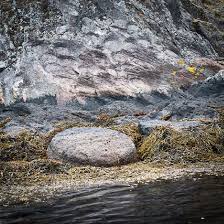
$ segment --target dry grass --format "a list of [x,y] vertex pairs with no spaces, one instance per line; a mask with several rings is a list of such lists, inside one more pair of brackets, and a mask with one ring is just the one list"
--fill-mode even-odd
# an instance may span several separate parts
[[172,118],[172,114],[167,114],[165,115],[160,117],[161,120],[167,121],[171,119]]
[[[41,179],[49,179],[49,174],[62,173],[66,174],[66,170],[70,166],[67,164],[62,164],[61,162],[47,159],[47,149],[48,145],[53,137],[59,132],[71,127],[84,126],[84,124],[80,124],[72,122],[61,122],[56,124],[54,129],[46,134],[42,135],[35,133],[28,132],[23,132],[15,136],[11,136],[7,134],[0,130],[0,183],[5,184],[15,184],[22,183],[37,182]],[[10,121],[10,119],[6,119],[1,123],[3,128],[5,124]]]
[[[40,135],[36,133],[24,132],[14,137],[10,136],[3,132],[0,132],[0,183],[5,184],[21,184],[25,185],[40,181],[41,182],[45,181],[49,181],[54,174],[58,174],[66,176],[69,169],[72,165],[65,164],[58,161],[54,161],[47,159],[47,149],[48,145],[53,137],[58,133],[66,129],[74,127],[90,127],[94,125],[89,123],[84,124],[76,123],[69,121],[65,121],[56,124],[53,130],[44,135]],[[131,137],[138,147],[142,139],[138,126],[131,124],[130,125],[118,126],[114,126],[110,128],[120,131],[126,134]]]
[[[17,160],[26,161],[31,161],[37,159],[47,159],[47,148],[49,144],[52,139],[57,133],[61,132],[66,129],[74,127],[89,127],[93,124],[85,123],[80,123],[69,121],[64,121],[56,124],[55,125],[54,129],[50,131],[44,135],[42,134],[34,133],[27,131],[19,133],[17,136],[11,136],[7,134],[0,130],[0,161],[19,161]],[[7,122],[5,121],[1,123],[5,125]]]
[[10,117],[8,117],[0,121],[0,128],[6,127],[4,126],[13,119],[10,118]]
[[219,114],[219,122],[218,120],[219,125],[223,130],[224,128],[224,108],[221,108],[217,109],[217,110]]
[[112,116],[106,113],[102,113],[98,115],[96,121],[95,126],[107,127],[114,124],[114,119],[120,115],[116,114],[118,115],[114,115]]

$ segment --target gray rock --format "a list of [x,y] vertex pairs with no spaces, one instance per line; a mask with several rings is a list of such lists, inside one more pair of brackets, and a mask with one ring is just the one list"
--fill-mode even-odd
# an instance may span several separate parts
[[7,123],[3,129],[6,132],[10,134],[16,130],[24,129],[31,130],[35,132],[45,133],[53,129],[61,123],[77,123],[84,124],[96,121],[96,116],[92,113],[82,110],[82,111],[75,109],[77,108],[66,106],[68,107],[62,107],[55,105],[47,105],[32,103],[18,103],[11,106],[5,107],[0,108],[0,120],[8,117],[13,118],[11,122]]
[[48,156],[50,159],[54,159],[66,161],[76,164],[81,164],[99,166],[109,166],[125,164],[136,161],[137,159],[137,154],[135,146],[131,139],[126,135],[116,131],[104,128],[71,128],[73,129],[68,129],[56,135],[52,140],[48,148]]
[[213,94],[223,96],[224,94],[224,70],[220,70],[216,75],[209,77],[205,80],[199,83],[197,83],[191,87],[191,90],[194,95],[198,97],[198,96],[203,97],[211,96]]
[[0,62],[0,70],[6,67],[7,66],[6,63],[7,62],[1,61]]
[[149,135],[152,131],[154,128],[162,126],[164,127],[168,127],[173,128],[177,130],[181,130],[193,128],[198,127],[204,125],[199,121],[172,121],[154,120],[143,120],[139,122],[139,126],[142,133],[142,134],[147,135]]
[[87,96],[92,97],[114,95],[135,97],[139,94],[146,94],[156,90],[166,95],[175,84],[183,84],[180,79],[174,80],[172,73],[183,69],[178,63],[182,57],[188,65],[198,57],[209,57],[213,58],[217,56],[216,48],[222,53],[222,40],[216,41],[205,29],[203,33],[192,25],[193,20],[203,15],[202,21],[210,21],[217,30],[211,33],[218,33],[220,21],[209,11],[198,3],[192,4],[191,0],[159,0],[141,1],[137,0],[129,1],[124,0],[106,1],[91,1],[77,0],[56,0],[46,1],[28,0],[29,4],[23,4],[19,1],[0,1],[1,12],[0,17],[1,22],[0,27],[0,60],[8,66],[0,71],[0,81],[4,87],[4,92],[3,96],[5,104],[12,104],[18,101],[26,101],[47,96],[55,97],[57,104],[64,104],[75,99],[84,104]]
[[[224,67],[220,63],[224,54],[222,33],[223,25],[222,16],[222,0],[210,1],[208,10],[206,1],[198,0],[152,0],[148,1],[130,0],[99,1],[69,0],[51,0],[47,1],[31,0],[26,0],[27,4],[18,1],[0,1],[0,117],[13,117],[13,122],[8,124],[5,130],[25,128],[43,132],[51,130],[55,123],[65,120],[75,122],[94,121],[99,113],[106,113],[112,116],[125,116],[117,119],[117,123],[133,122],[138,124],[139,117],[135,114],[146,114],[150,124],[152,119],[159,120],[163,115],[171,114],[173,120],[187,118],[206,117],[210,118],[216,116],[216,112],[210,104],[217,106],[224,105],[223,76],[217,75],[213,78],[205,79],[218,73]],[[27,103],[29,108],[21,107],[7,107],[3,109],[4,105],[16,104],[21,101]],[[196,68],[199,84],[190,87],[196,80],[189,68]]]

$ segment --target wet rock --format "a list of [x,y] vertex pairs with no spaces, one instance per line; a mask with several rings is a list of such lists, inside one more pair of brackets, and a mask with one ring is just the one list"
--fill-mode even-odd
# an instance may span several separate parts
[[177,130],[184,130],[201,126],[203,125],[203,123],[199,121],[174,121],[156,120],[142,120],[139,122],[139,126],[141,131],[144,135],[148,135],[157,127],[168,127],[173,128]]
[[224,96],[224,70],[221,70],[214,76],[209,77],[205,80],[202,82],[196,84],[192,86],[192,90],[191,90],[194,95],[198,97],[198,96],[205,97],[213,95],[213,94],[221,96],[221,95]]
[[93,113],[86,111],[82,110],[77,110],[76,108],[67,106],[68,107],[62,107],[55,105],[46,105],[48,104],[43,105],[34,103],[19,103],[12,106],[4,107],[0,108],[0,120],[9,117],[13,120],[8,122],[3,129],[6,132],[10,134],[19,132],[21,130],[25,129],[36,132],[45,133],[51,131],[59,126],[64,126],[64,125],[68,126],[72,124],[81,124],[85,125],[86,123],[95,122],[96,117]]
[[192,22],[193,27],[192,28],[200,35],[204,37],[209,40],[209,41],[213,46],[214,49],[218,52],[220,56],[223,56],[224,51],[223,33],[222,35],[223,25],[223,1],[221,0],[211,1],[213,0],[181,0],[182,4],[186,11],[188,11],[193,17],[194,18]]
[[4,70],[2,69],[6,68],[7,65],[6,64],[4,61],[0,61],[0,70]]
[[16,117],[17,115],[20,116],[26,116],[31,114],[31,111],[30,110],[26,105],[22,104],[14,104],[16,105],[9,106],[4,108],[3,111],[4,112],[10,111],[14,113]]
[[137,160],[137,154],[135,146],[131,139],[127,136],[119,132],[108,129],[102,128],[71,128],[73,129],[68,129],[56,135],[52,140],[48,148],[48,158],[66,161],[77,164],[82,164],[98,166],[111,166],[125,164],[133,162]]
[[205,37],[209,40],[210,40],[217,52],[218,51],[222,57],[223,55],[224,57],[223,50],[224,52],[224,48],[223,33],[219,30],[218,30],[216,26],[213,24],[209,22],[201,20],[196,19],[194,20],[193,21],[193,25],[196,31],[201,35]]
[[170,100],[169,104],[157,112],[151,115],[155,115],[153,116],[149,116],[150,118],[159,119],[163,118],[163,115],[169,114],[172,115],[172,120],[179,120],[187,118],[190,119],[211,118],[216,116],[216,112],[214,108],[209,106],[212,104],[216,104],[217,105],[221,103],[221,99],[217,99],[217,101],[218,102],[214,102],[214,96],[200,97],[198,97],[194,95],[197,91],[197,87],[196,89],[190,89],[190,91],[187,91],[183,97],[174,97]]
[[[224,70],[224,65],[222,61],[224,60],[220,57],[217,58],[215,59],[217,60],[213,60],[208,58],[196,58],[194,61],[194,63],[195,65],[205,69],[203,72],[203,73],[207,79],[210,76],[217,74],[220,70]],[[208,71],[205,70],[207,69]]]
[[3,90],[1,86],[1,82],[0,85],[0,107],[3,106],[4,102]]

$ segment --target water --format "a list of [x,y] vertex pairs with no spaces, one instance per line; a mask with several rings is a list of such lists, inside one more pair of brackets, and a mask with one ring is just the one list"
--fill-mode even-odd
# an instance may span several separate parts
[[34,224],[38,223],[49,224],[69,224],[74,223],[76,224],[83,223],[87,224],[92,223],[138,223],[162,223],[169,224],[199,223],[224,224],[224,177],[206,177],[198,180],[183,180],[175,182],[162,182],[144,185],[139,185],[135,187],[119,186],[115,186],[85,189],[77,192],[67,193],[62,197],[50,203],[46,204],[41,203],[28,206],[19,206],[4,208],[0,208],[0,224],[10,224],[17,223],[26,224],[30,223]]

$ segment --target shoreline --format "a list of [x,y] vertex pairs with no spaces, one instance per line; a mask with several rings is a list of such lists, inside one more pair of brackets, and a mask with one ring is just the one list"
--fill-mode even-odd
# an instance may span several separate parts
[[[219,177],[224,176],[224,164],[211,162],[205,163],[198,163],[194,164],[165,166],[161,164],[149,164],[145,162],[140,162],[119,167],[103,168],[86,166],[74,167],[66,174],[59,174],[41,176],[44,179],[32,183],[32,181],[26,185],[2,185],[0,195],[0,206],[10,206],[22,204],[27,205],[31,203],[35,203],[48,202],[52,200],[56,200],[61,195],[68,192],[77,191],[84,188],[98,187],[108,185],[125,185],[134,186],[137,184],[146,184],[158,181],[166,181],[168,180],[175,181],[182,178],[188,178],[208,176],[217,176]],[[48,176],[47,182],[46,180],[46,176]]]
[[[25,204],[43,202],[58,198],[61,194],[78,190],[84,188],[96,187],[104,185],[135,185],[141,183],[148,183],[156,181],[176,180],[180,178],[184,178],[207,175],[224,176],[223,135],[224,109],[220,110],[219,119],[207,124],[202,127],[177,130],[171,127],[158,126],[153,128],[147,135],[143,134],[139,125],[130,123],[121,125],[116,125],[112,122],[110,117],[100,123],[89,123],[87,126],[82,123],[67,122],[59,125],[45,134],[26,132],[22,132],[15,136],[10,136],[5,130],[0,131],[1,143],[0,178],[0,206],[8,206],[18,204]],[[81,127],[94,127],[104,127],[118,131],[130,137],[135,145],[140,161],[132,164],[109,167],[97,167],[88,165],[82,166],[71,164],[67,161],[49,159],[47,155],[47,149],[53,137],[58,133],[70,128]],[[7,119],[2,126],[8,123]]]

